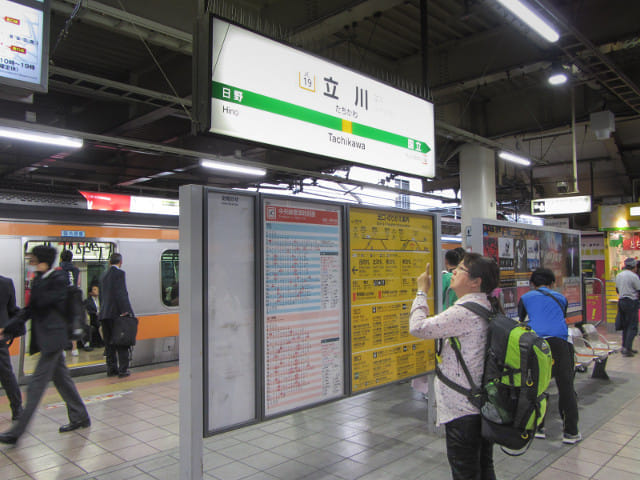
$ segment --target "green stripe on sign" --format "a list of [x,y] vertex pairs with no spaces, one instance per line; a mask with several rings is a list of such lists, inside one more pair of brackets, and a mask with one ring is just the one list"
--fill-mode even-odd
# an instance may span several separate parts
[[[343,132],[342,118],[316,111],[311,109],[246,90],[213,81],[212,86],[212,97],[221,100],[253,108],[335,130]],[[352,122],[352,133],[361,137],[378,141],[420,153],[428,153],[431,149],[426,142],[417,140],[373,127]]]

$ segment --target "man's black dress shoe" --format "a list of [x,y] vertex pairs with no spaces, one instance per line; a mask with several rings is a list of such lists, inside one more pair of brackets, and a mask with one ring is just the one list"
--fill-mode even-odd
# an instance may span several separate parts
[[108,377],[117,376],[118,374],[118,372],[116,371],[108,371],[107,374]]
[[638,352],[638,350],[634,349],[630,349],[630,350],[633,354],[637,354]]
[[122,372],[118,374],[118,377],[121,378],[127,377],[131,375],[131,372],[129,371],[125,371],[127,372]]
[[1,433],[0,436],[0,443],[15,445],[17,442],[18,438],[8,433]]
[[75,430],[81,428],[85,428],[90,426],[91,422],[89,418],[86,419],[81,421],[76,422],[72,422],[68,424],[64,425],[59,428],[59,433],[63,433]]

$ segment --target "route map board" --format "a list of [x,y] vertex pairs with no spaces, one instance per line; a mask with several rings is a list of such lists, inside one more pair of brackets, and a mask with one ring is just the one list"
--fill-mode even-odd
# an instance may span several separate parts
[[[435,368],[434,340],[421,340],[409,334],[409,314],[416,290],[416,277],[424,270],[427,262],[434,266],[434,217],[409,213],[368,209],[349,208],[350,254],[349,278],[350,288],[352,380],[352,392],[365,390],[402,379],[425,373]],[[435,311],[433,287],[428,294],[429,311]]]
[[581,313],[582,309],[580,249],[580,232],[573,230],[535,227],[503,222],[474,219],[472,224],[473,240],[473,250],[495,259],[498,263],[500,270],[500,287],[502,291],[503,305],[507,314],[513,318],[518,318],[517,307],[521,296],[530,291],[529,279],[532,271],[540,267],[552,269],[556,277],[556,290],[564,295],[568,300],[567,319],[568,323],[573,323],[582,319]]
[[286,200],[265,199],[263,204],[264,224],[264,312],[265,416],[273,415],[339,397],[344,396],[343,276],[342,207]]

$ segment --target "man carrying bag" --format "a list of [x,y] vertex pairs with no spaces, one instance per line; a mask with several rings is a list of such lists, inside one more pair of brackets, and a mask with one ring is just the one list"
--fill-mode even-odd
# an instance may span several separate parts
[[[107,376],[113,376],[117,375],[122,378],[130,375],[129,367],[131,347],[135,342],[135,334],[137,330],[137,323],[130,303],[126,285],[125,272],[121,270],[122,260],[122,254],[115,253],[110,256],[110,267],[101,279],[99,319],[102,323],[106,352]],[[123,329],[130,333],[122,335]],[[130,327],[135,323],[135,332]]]

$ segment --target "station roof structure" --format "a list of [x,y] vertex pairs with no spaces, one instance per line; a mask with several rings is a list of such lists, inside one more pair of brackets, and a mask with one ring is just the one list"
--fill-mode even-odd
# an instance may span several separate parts
[[[640,154],[640,3],[621,0],[530,0],[526,1],[558,30],[560,40],[550,43],[532,31],[495,0],[240,0],[236,1],[110,0],[51,0],[50,57],[48,93],[34,95],[32,104],[0,99],[0,126],[29,125],[47,130],[76,133],[85,139],[83,148],[75,150],[0,139],[0,189],[70,194],[85,189],[176,198],[179,186],[192,183],[221,187],[256,187],[266,184],[302,186],[305,179],[328,178],[338,172],[348,172],[350,165],[339,160],[262,147],[213,136],[197,136],[192,133],[192,36],[195,20],[206,7],[221,17],[434,102],[436,124],[436,177],[422,180],[424,194],[459,188],[459,151],[464,144],[478,144],[497,150],[503,147],[532,158],[532,167],[521,167],[497,160],[497,195],[500,207],[527,212],[531,198],[560,195],[572,187],[572,93],[573,89],[578,188],[582,195],[592,195],[594,205],[637,200]],[[225,161],[264,165],[268,174],[258,178],[210,170],[201,166],[197,152],[214,154]],[[616,127],[607,138],[597,139],[590,115],[610,111]],[[569,84],[552,88],[546,79],[555,67],[570,74]]]

